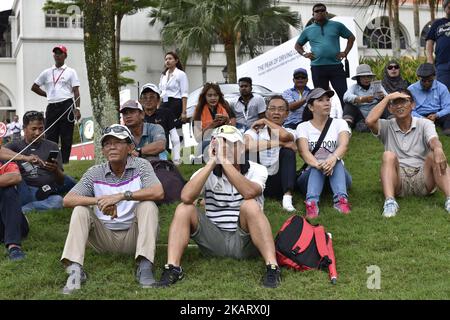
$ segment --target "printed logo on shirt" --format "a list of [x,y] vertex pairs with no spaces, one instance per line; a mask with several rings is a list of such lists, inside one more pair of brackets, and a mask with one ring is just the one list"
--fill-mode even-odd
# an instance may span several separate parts
[[[321,147],[322,148],[324,148],[328,150],[333,150],[337,148],[337,141],[333,140],[328,140],[330,141],[323,141]],[[308,142],[310,150],[312,150],[314,149],[317,142],[318,141],[311,141],[309,142]]]
[[448,37],[450,37],[450,22],[447,23],[442,25],[437,29],[437,37],[444,35]]

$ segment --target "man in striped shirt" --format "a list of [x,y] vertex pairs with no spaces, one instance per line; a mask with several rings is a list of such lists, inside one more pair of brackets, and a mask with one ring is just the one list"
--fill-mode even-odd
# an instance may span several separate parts
[[[266,264],[266,273],[263,279],[263,286],[271,288],[278,287],[281,281],[281,273],[276,260],[275,249],[270,225],[263,211],[263,192],[268,174],[266,167],[253,162],[243,161],[245,148],[242,133],[236,127],[225,125],[214,129],[212,136],[211,145],[209,149],[209,160],[206,166],[196,172],[191,178],[182,191],[181,198],[182,202],[177,208],[169,230],[168,249],[168,260],[164,268],[160,281],[155,284],[156,287],[167,287],[182,279],[184,275],[180,263],[183,252],[191,237],[196,242],[203,253],[210,255],[243,259],[261,254]],[[195,200],[203,192],[205,199],[205,213],[201,212],[194,204]]]
[[74,208],[71,219],[69,230],[61,260],[66,267],[66,271],[70,274],[62,293],[69,294],[80,288],[80,284],[86,280],[86,275],[82,267],[84,261],[85,249],[87,243],[98,252],[110,252],[134,254],[138,265],[136,277],[142,287],[150,287],[154,280],[152,270],[155,251],[158,225],[158,209],[154,201],[164,199],[164,192],[161,184],[156,176],[150,163],[144,159],[130,156],[135,147],[131,132],[123,125],[113,125],[105,129],[101,140],[102,150],[107,162],[90,168],[78,183],[64,198],[64,206]]

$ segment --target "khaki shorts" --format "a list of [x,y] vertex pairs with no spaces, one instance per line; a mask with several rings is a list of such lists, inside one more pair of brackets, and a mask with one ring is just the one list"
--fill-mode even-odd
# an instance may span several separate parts
[[197,209],[197,213],[199,221],[197,230],[191,235],[191,239],[195,241],[203,254],[211,256],[228,257],[239,259],[243,259],[260,256],[259,252],[251,240],[250,234],[244,231],[238,226],[236,231],[224,231],[218,228],[204,213]]
[[435,192],[435,189],[430,192],[427,191],[425,180],[424,171],[423,167],[419,168],[405,167],[400,167],[400,174],[401,188],[400,192],[398,196],[402,197],[411,195],[420,196],[425,196]]

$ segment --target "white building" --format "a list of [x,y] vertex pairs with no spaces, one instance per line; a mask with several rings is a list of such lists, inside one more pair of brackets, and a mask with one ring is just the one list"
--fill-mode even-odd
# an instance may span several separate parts
[[[46,99],[35,94],[30,89],[39,73],[53,64],[52,49],[56,44],[64,44],[68,49],[67,64],[76,70],[81,82],[80,88],[82,115],[85,117],[92,116],[86,68],[84,59],[82,15],[71,17],[41,10],[46,0],[14,0],[11,10],[0,12],[0,122],[17,114],[21,117],[25,111],[33,109],[44,111],[47,104]],[[137,98],[138,86],[148,82],[158,83],[163,66],[164,49],[161,47],[159,26],[150,27],[148,17],[149,9],[145,9],[123,19],[122,30],[121,57],[127,56],[133,58],[137,67],[137,71],[125,75],[136,80],[136,85],[129,87],[133,98]],[[344,0],[325,1],[329,13],[336,15],[353,16],[357,25],[357,44],[360,56],[392,55],[389,49],[374,49],[369,47],[389,48],[389,37],[384,36],[389,29],[380,23],[386,15],[380,8],[359,8]],[[415,43],[413,31],[413,13],[412,4],[407,1],[401,8],[400,17],[402,33],[403,54],[415,55]],[[208,69],[208,81],[223,81],[222,70],[226,63],[222,45],[216,45],[210,57]],[[304,26],[312,16],[312,5],[318,1],[307,1],[289,0],[287,1],[273,1],[281,5],[290,6],[291,10],[299,13]],[[193,90],[202,84],[200,59],[192,56],[188,61],[186,68],[190,83],[190,89]],[[430,17],[428,6],[422,6],[420,12],[420,30],[426,30]],[[282,41],[279,36],[266,38],[266,45],[277,45]],[[299,31],[291,29],[285,39],[297,36]],[[443,16],[441,7],[437,17]],[[364,30],[367,36],[363,36]],[[372,43],[366,39],[372,39]]]

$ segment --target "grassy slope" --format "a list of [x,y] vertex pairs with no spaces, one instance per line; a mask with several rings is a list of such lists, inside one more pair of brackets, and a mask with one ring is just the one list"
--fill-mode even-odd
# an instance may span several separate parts
[[[24,244],[28,259],[18,263],[12,263],[5,258],[0,259],[0,299],[214,299],[448,299],[450,295],[449,278],[450,244],[450,216],[443,210],[444,196],[440,193],[424,198],[399,199],[401,210],[396,218],[388,220],[380,217],[383,200],[378,175],[382,145],[374,138],[366,134],[354,134],[352,139],[349,153],[346,157],[346,164],[353,177],[353,187],[350,192],[350,199],[353,205],[352,213],[346,217],[340,215],[331,207],[331,197],[327,195],[321,199],[321,216],[318,220],[332,233],[339,275],[338,286],[330,286],[326,273],[315,271],[305,272],[283,271],[283,285],[277,290],[264,290],[258,285],[264,269],[261,259],[243,261],[201,257],[197,248],[188,248],[183,257],[183,264],[186,274],[186,279],[172,288],[160,290],[140,288],[134,278],[134,264],[131,257],[111,254],[99,255],[88,248],[85,267],[90,279],[80,292],[70,297],[62,296],[59,292],[67,277],[59,262],[68,228],[71,211],[67,209],[43,213],[30,213],[31,232]],[[167,233],[175,205],[160,207],[160,222],[161,230],[156,257],[157,276],[166,258]],[[266,200],[266,212],[271,222],[274,235],[288,216],[276,201]],[[368,275],[365,268],[375,264],[381,268],[381,290],[369,290],[366,286]],[[78,178],[93,162],[81,161],[66,166],[67,172]],[[182,166],[184,177],[189,177],[199,166]],[[295,206],[304,213],[303,198],[295,194]],[[443,136],[444,148],[449,156],[450,139]]]

